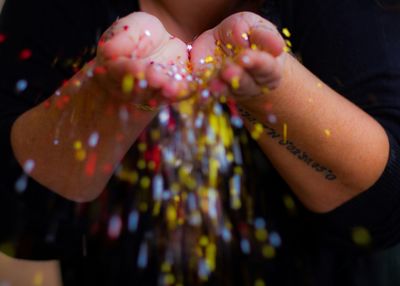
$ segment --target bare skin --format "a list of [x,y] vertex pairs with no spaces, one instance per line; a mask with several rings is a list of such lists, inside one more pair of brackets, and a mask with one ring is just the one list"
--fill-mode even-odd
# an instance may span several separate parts
[[[247,128],[251,131],[261,127],[265,130],[257,136],[257,141],[274,166],[306,207],[313,211],[323,213],[334,209],[371,187],[380,177],[387,163],[389,150],[388,138],[382,126],[372,117],[345,98],[324,84],[288,53],[282,53],[282,40],[273,33],[273,25],[251,14],[239,13],[228,18],[215,28],[201,35],[193,45],[192,59],[194,67],[201,68],[197,60],[205,56],[212,50],[216,40],[222,41],[222,45],[229,43],[246,48],[231,62],[227,63],[220,73],[223,80],[241,109],[241,114]],[[250,43],[244,41],[241,36],[255,25],[250,36]],[[233,78],[239,78],[238,88],[234,89],[231,84]],[[259,50],[253,50],[248,47],[251,43],[255,43]],[[275,120],[269,120],[267,115],[273,115]],[[265,93],[265,86],[269,91]]]
[[[213,51],[216,40],[241,46],[245,50],[221,70],[220,77],[242,108],[242,115],[248,128],[252,130],[257,122],[263,123],[265,132],[259,135],[258,142],[265,153],[302,202],[310,209],[317,212],[328,212],[366,190],[377,181],[384,169],[388,159],[388,138],[382,127],[369,115],[322,83],[290,55],[281,51],[283,43],[270,23],[251,13],[241,13],[233,15],[203,34],[198,34],[235,11],[236,7],[228,12],[220,7],[230,8],[231,2],[224,0],[210,6],[190,4],[198,9],[181,9],[188,1],[177,0],[165,1],[149,1],[141,1],[142,9],[158,17],[169,32],[187,42],[198,36],[193,43],[192,59],[195,70],[201,70],[197,60]],[[66,197],[77,200],[90,200],[99,194],[110,176],[99,173],[88,179],[82,175],[82,166],[76,162],[71,154],[71,139],[64,138],[65,146],[50,152],[45,137],[54,131],[59,117],[55,116],[49,120],[48,111],[39,106],[21,116],[14,125],[12,139],[14,151],[21,164],[28,158],[35,158],[38,166],[31,175],[40,182]],[[99,161],[116,163],[155,114],[136,111],[131,116],[128,131],[118,154],[113,151],[115,134],[120,120],[94,120],[105,139],[97,147],[102,157]],[[76,91],[74,95],[89,96],[99,92],[101,83],[89,80],[86,87],[89,92]],[[93,126],[88,128],[82,124],[66,126],[86,139]],[[252,29],[250,40],[257,44],[258,50],[251,49],[237,36]],[[160,89],[165,98],[177,92],[178,88],[171,92],[156,80],[153,89]],[[58,172],[60,157],[66,167],[68,179]],[[116,56],[126,56],[123,44],[118,46]],[[234,77],[239,77],[239,88],[231,88],[231,82]],[[312,161],[293,154],[301,151],[308,154]],[[200,17],[205,14],[214,16],[205,24]],[[119,79],[126,69],[117,67],[115,73]],[[274,123],[267,119],[267,115],[273,112],[276,117]],[[105,57],[115,58],[113,53],[104,52]],[[105,97],[117,90],[111,88]],[[295,146],[289,147],[295,152],[287,152],[290,144]],[[283,125],[288,133],[284,137]],[[230,33],[232,38],[223,38]],[[179,50],[184,47],[180,41]],[[265,94],[265,87],[271,91]],[[281,145],[276,137],[283,141]],[[327,171],[333,172],[329,177]]]
[[[172,39],[158,19],[146,13],[134,13],[121,20],[106,33],[99,45],[97,57],[79,72],[64,86],[50,98],[50,107],[44,103],[21,115],[13,125],[11,137],[12,146],[17,159],[22,166],[28,160],[35,160],[35,167],[30,175],[40,183],[62,196],[75,201],[86,201],[94,199],[100,194],[111,175],[112,170],[135,141],[140,133],[156,115],[158,111],[142,111],[134,106],[138,103],[148,103],[152,98],[158,106],[169,98],[178,96],[185,87],[158,70],[156,64],[149,64],[153,62],[167,65],[169,61],[178,63],[187,61],[186,45],[178,39]],[[98,144],[94,150],[96,154],[96,170],[88,170],[89,158],[80,161],[76,159],[74,148],[77,139],[80,139],[89,156],[91,149],[86,143],[93,131],[97,131],[99,138]],[[121,87],[124,76],[129,75],[138,78],[142,73],[148,81],[148,87],[142,89],[136,85],[129,93],[123,91]],[[70,97],[69,102],[60,110],[56,103],[65,95]],[[120,107],[129,110],[129,116],[122,121]],[[93,76],[87,77],[88,70],[92,70]],[[55,146],[53,140],[56,136],[58,142]],[[129,57],[135,53],[135,60]]]

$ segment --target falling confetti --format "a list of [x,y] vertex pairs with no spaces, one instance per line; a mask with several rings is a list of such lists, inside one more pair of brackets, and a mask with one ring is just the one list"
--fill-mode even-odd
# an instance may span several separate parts
[[22,60],[27,60],[31,58],[32,56],[32,51],[29,49],[25,49],[21,51],[19,57]]
[[[159,280],[162,285],[183,284],[184,271],[188,271],[200,281],[206,283],[218,268],[218,257],[233,247],[230,245],[236,243],[244,256],[258,255],[267,259],[273,259],[282,242],[278,233],[268,229],[265,219],[259,216],[255,218],[251,210],[252,195],[246,184],[246,173],[243,166],[247,159],[242,152],[246,145],[243,120],[239,115],[237,108],[227,93],[225,84],[217,80],[221,66],[242,51],[230,44],[217,43],[215,53],[198,60],[204,67],[204,72],[194,76],[189,65],[164,64],[150,63],[160,72],[165,72],[172,80],[189,82],[189,88],[184,93],[190,95],[187,100],[161,107],[153,123],[138,139],[136,147],[117,167],[101,160],[98,149],[105,139],[96,125],[83,138],[74,137],[70,147],[75,159],[82,167],[85,176],[94,178],[98,171],[108,175],[114,171],[116,183],[123,185],[134,198],[128,207],[118,206],[106,215],[105,232],[110,240],[116,240],[127,232],[131,235],[145,234],[140,238],[135,267],[141,270],[151,266],[153,255],[156,251],[159,262]],[[137,110],[138,104],[132,104],[130,95],[138,89],[145,90],[150,86],[143,72],[135,75],[126,74],[118,87],[128,103],[117,105],[111,102],[103,116],[116,116],[123,129],[128,130],[133,109]],[[58,91],[50,105],[54,105],[61,114],[72,101],[78,107],[71,121],[89,117],[91,107],[68,95]],[[24,173],[15,184],[16,192],[24,192],[29,178]],[[255,124],[250,135],[257,140],[265,130],[261,124]],[[85,73],[87,77],[107,73],[105,68],[97,67]],[[121,144],[126,135],[121,131],[115,137],[116,152],[120,152]],[[269,122],[274,125],[278,120],[269,106],[266,115]],[[240,77],[233,77],[230,83],[232,91],[240,88]],[[63,128],[59,129],[52,141],[56,145],[60,144],[59,138]],[[26,164],[25,172],[34,170],[34,160]],[[146,106],[158,106],[156,100],[148,99]],[[249,33],[242,33],[242,39],[249,42]],[[83,86],[84,81],[73,82],[76,88]],[[245,56],[240,60],[248,64],[251,58]],[[145,30],[144,36],[150,37],[152,32]],[[284,123],[284,135],[287,136],[287,125]],[[192,46],[187,44],[187,50],[191,52]],[[257,45],[251,44],[250,48],[257,49]],[[189,260],[185,269],[181,266]],[[233,216],[241,219],[233,221]]]
[[7,37],[6,36],[5,34],[0,33],[0,44],[1,44],[5,42]]

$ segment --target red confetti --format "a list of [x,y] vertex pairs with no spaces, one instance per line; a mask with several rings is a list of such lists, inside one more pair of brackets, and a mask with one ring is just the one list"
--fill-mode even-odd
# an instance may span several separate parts
[[43,101],[45,102],[43,103],[45,108],[47,109],[50,108],[51,104],[50,100],[45,100],[47,101]]
[[157,100],[156,99],[153,99],[149,100],[149,103],[150,107],[155,108],[158,104]]
[[94,175],[96,167],[97,158],[97,154],[93,152],[89,154],[88,159],[85,166],[85,171],[86,175],[90,177]]
[[105,74],[107,70],[106,69],[105,67],[101,66],[96,66],[94,70],[94,73],[97,74]]
[[3,34],[0,34],[0,44],[4,42],[5,42],[6,38],[7,37]]
[[19,56],[20,59],[22,60],[26,60],[30,58],[31,58],[32,54],[32,51],[28,49],[23,49],[25,50],[22,50]]
[[123,27],[126,32],[129,28],[130,27],[126,25]]
[[228,98],[227,103],[228,106],[231,113],[232,117],[237,116],[239,116],[239,113],[236,105],[233,99],[232,98]]
[[155,172],[158,172],[159,169],[161,164],[161,156],[162,156],[161,152],[161,148],[159,146],[155,146],[153,149],[152,153],[152,160],[155,164]]

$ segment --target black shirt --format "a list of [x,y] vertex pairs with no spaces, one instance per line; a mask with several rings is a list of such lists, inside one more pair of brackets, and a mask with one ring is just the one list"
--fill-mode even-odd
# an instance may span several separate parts
[[[252,141],[251,156],[253,170],[249,177],[258,192],[253,193],[254,211],[266,220],[268,232],[273,235],[277,253],[272,259],[258,259],[259,254],[245,255],[239,241],[232,244],[232,256],[224,258],[210,282],[219,285],[253,285],[256,280],[262,278],[270,285],[400,285],[400,276],[393,271],[399,264],[396,245],[400,238],[400,153],[400,21],[396,2],[364,0],[326,1],[299,0],[295,1],[282,1],[259,12],[292,32],[293,50],[299,54],[304,65],[323,81],[367,112],[382,124],[390,139],[390,157],[384,172],[378,182],[367,191],[330,213],[318,216],[306,210],[295,198],[289,188]],[[120,210],[123,223],[127,224],[132,196],[118,180],[113,179],[101,197],[91,204],[75,204],[62,198],[29,178],[24,192],[18,192],[25,179],[22,170],[14,158],[10,143],[10,129],[17,117],[48,97],[86,62],[94,57],[97,41],[104,30],[118,17],[122,17],[138,9],[135,1],[74,1],[39,1],[11,0],[6,2],[1,18],[0,40],[0,155],[2,166],[0,185],[0,250],[20,258],[35,259],[61,259],[64,285],[123,285],[129,282],[133,285],[150,285],[158,282],[157,264],[161,258],[154,252],[150,254],[148,266],[143,270],[138,268],[137,259],[143,239],[154,240],[146,237],[152,221],[142,214],[138,231],[132,234],[125,225],[118,239],[110,239],[107,232],[110,217]],[[234,229],[240,226],[240,221],[234,221]],[[392,247],[385,251],[378,249]]]

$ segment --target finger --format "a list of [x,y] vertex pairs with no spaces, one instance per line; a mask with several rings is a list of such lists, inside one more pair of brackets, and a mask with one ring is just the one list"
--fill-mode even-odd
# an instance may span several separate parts
[[209,30],[200,35],[195,41],[192,45],[188,46],[188,50],[190,57],[190,59],[193,69],[197,71],[203,70],[207,68],[207,64],[205,60],[208,56],[215,56],[217,46],[216,45],[216,39],[213,34],[213,31]]
[[242,67],[235,63],[228,63],[222,71],[221,76],[222,80],[229,86],[231,92],[234,96],[241,97],[251,97],[260,94],[260,88],[258,85],[250,75],[250,74],[245,71]]
[[169,35],[160,21],[155,17],[149,14],[142,12],[136,12],[115,22],[103,35],[99,45],[98,54],[105,60],[113,59],[120,56],[129,57],[146,57],[166,40]]
[[225,45],[224,47],[226,52],[226,45],[231,45],[235,48],[242,49],[242,48],[257,47],[260,49],[268,52],[275,56],[279,55],[283,51],[284,41],[275,26],[275,25],[256,14],[249,12],[239,12],[225,19],[218,27],[215,32],[216,38],[220,39]]
[[259,86],[266,86],[271,89],[276,88],[279,83],[280,79],[282,75],[283,64],[279,59],[274,57],[268,53],[263,52],[259,51],[247,50],[238,55],[237,63],[243,67]]
[[253,48],[256,48],[269,53],[274,56],[279,56],[283,52],[285,44],[284,40],[275,27],[269,22],[266,21],[253,26],[250,29],[249,40]]
[[146,76],[150,88],[157,89],[161,91],[162,95],[166,97],[171,100],[178,100],[185,97],[189,94],[189,85],[187,77],[189,75],[186,69],[174,64],[172,65],[150,64],[147,69]]

